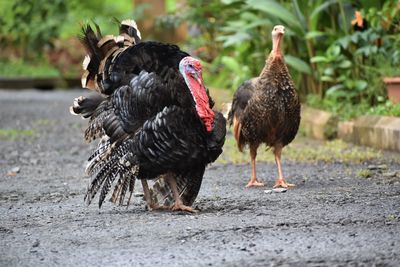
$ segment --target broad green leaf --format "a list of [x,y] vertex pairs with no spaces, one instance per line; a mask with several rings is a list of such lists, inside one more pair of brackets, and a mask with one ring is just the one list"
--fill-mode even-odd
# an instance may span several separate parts
[[327,34],[328,33],[317,31],[309,31],[311,32],[307,32],[305,36],[306,39],[313,39],[319,37],[326,36]]
[[276,17],[280,19],[286,23],[295,27],[303,32],[304,32],[304,27],[302,27],[299,21],[294,14],[293,14],[287,9],[280,4],[274,1],[270,0],[247,0],[246,3],[249,8],[253,8],[254,9],[259,10],[272,16]]
[[271,29],[273,25],[272,22],[268,19],[257,19],[259,20],[250,23],[245,26],[244,25],[244,29],[250,29],[261,26],[269,26]]
[[340,53],[340,47],[337,45],[333,45],[335,46],[331,46],[328,50],[328,54],[333,57],[337,57]]
[[329,68],[325,68],[323,73],[325,74],[323,75],[332,76],[333,76],[334,72],[334,69],[331,67],[327,67]]
[[286,63],[298,71],[303,73],[310,74],[312,73],[312,71],[310,67],[306,62],[301,59],[300,58],[289,55],[286,55],[285,58]]
[[359,91],[362,91],[367,88],[368,84],[365,80],[356,80],[354,83],[354,88]]
[[222,3],[226,5],[227,5],[240,1],[238,0],[221,0]]
[[221,36],[216,40],[220,41],[224,41],[224,47],[228,47],[230,46],[239,44],[241,42],[251,39],[251,37],[249,34],[242,32],[237,32],[236,34],[227,36]]
[[345,61],[342,61],[339,65],[340,68],[345,69],[351,67],[352,65],[351,61],[347,60],[343,60]]
[[221,62],[229,69],[234,72],[239,74],[241,71],[241,66],[235,58],[226,56],[224,56],[221,58]]
[[341,84],[336,84],[338,85],[335,85],[327,89],[326,94],[326,95],[331,96],[336,93],[337,93],[337,91],[344,88],[345,87]]
[[320,80],[326,82],[334,82],[334,79],[332,77],[328,76],[322,76]]
[[326,57],[322,56],[316,56],[314,57],[313,57],[310,59],[311,63],[315,63],[326,62],[324,63],[328,62],[328,59]]
[[251,21],[256,21],[260,20],[260,17],[258,16],[253,12],[246,11],[246,12],[241,13],[240,17],[242,20]]
[[345,49],[347,49],[351,40],[351,37],[350,36],[346,36],[342,38],[340,38],[337,42]]
[[298,4],[298,1],[296,0],[292,0],[292,5],[296,13],[296,15],[299,21],[302,25],[306,25],[306,21],[304,16]]
[[330,5],[335,4],[339,1],[335,0],[329,0],[331,1],[326,1],[322,4],[314,9],[310,16],[311,21],[312,20],[316,18],[314,17],[320,14],[319,13],[323,11],[329,7]]

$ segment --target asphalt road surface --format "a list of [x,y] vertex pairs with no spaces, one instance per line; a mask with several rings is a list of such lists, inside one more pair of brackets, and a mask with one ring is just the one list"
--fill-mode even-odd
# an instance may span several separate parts
[[276,170],[274,164],[260,162],[258,171],[262,180],[267,183],[267,188],[248,189],[244,188],[250,174],[250,165],[212,165],[208,167],[200,193],[194,205],[200,212],[196,214],[177,212],[147,212],[137,183],[138,193],[130,207],[119,207],[106,202],[100,210],[97,205],[85,206],[83,199],[89,180],[84,175],[85,160],[89,154],[89,145],[84,143],[82,136],[86,122],[69,114],[68,107],[74,98],[84,92],[79,90],[46,92],[29,90],[25,91],[0,91],[0,266],[247,266],[400,266],[400,178],[384,176],[380,170],[372,170],[372,176],[364,179],[356,173],[367,165],[385,165],[386,171],[400,171],[399,161],[388,158],[362,164],[284,162],[284,169],[289,181],[298,185],[284,193],[263,193],[273,185]]

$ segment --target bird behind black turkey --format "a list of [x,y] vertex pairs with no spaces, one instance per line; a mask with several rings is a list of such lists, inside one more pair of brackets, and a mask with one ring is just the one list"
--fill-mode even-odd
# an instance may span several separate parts
[[252,167],[252,171],[251,178],[246,187],[265,185],[256,178],[256,160],[257,150],[260,145],[264,143],[267,147],[272,148],[274,153],[278,172],[278,178],[274,187],[280,186],[285,187],[294,186],[291,184],[287,184],[284,179],[281,168],[281,150],[294,139],[298,131],[300,120],[300,103],[299,98],[287,67],[280,47],[285,31],[284,26],[276,25],[272,32],[273,47],[271,52],[268,57],[265,65],[259,76],[245,82],[235,92],[229,117],[230,123],[233,124],[233,131],[239,150],[242,151],[247,144],[250,148],[250,152]]

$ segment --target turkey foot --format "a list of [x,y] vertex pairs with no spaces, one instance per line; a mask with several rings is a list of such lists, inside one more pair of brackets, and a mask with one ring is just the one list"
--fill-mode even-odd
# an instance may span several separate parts
[[189,206],[184,205],[181,198],[179,193],[177,187],[176,179],[174,174],[169,173],[164,176],[164,178],[169,184],[173,193],[175,201],[175,204],[171,206],[170,210],[171,209],[173,211],[185,211],[194,213],[198,212],[198,211]]
[[283,179],[277,179],[277,180],[274,186],[273,187],[273,188],[284,187],[282,188],[294,187],[295,185],[296,184],[292,184],[286,183],[287,182]]
[[149,211],[158,210],[168,210],[169,208],[168,206],[160,205],[159,205],[153,201],[151,195],[148,185],[147,181],[144,179],[141,180],[142,184],[143,190],[147,208]]
[[171,206],[171,210],[174,211],[185,211],[193,213],[197,213],[199,211],[197,210],[196,210],[189,206],[187,206],[182,203],[176,202],[175,204]]
[[253,187],[263,187],[264,185],[265,184],[256,180],[252,181],[254,180],[250,180],[246,186],[246,188]]

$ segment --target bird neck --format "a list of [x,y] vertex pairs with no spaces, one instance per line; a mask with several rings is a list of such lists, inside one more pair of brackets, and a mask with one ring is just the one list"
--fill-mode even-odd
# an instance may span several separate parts
[[273,35],[272,40],[272,50],[266,60],[265,66],[259,76],[261,78],[266,78],[271,75],[271,71],[273,73],[275,68],[278,68],[274,65],[278,65],[284,64],[283,53],[282,55],[281,46],[281,40],[283,35]]
[[273,37],[272,42],[273,42],[271,54],[275,57],[281,57],[282,55],[281,48],[281,44],[282,36],[284,35],[279,34],[274,36]]

